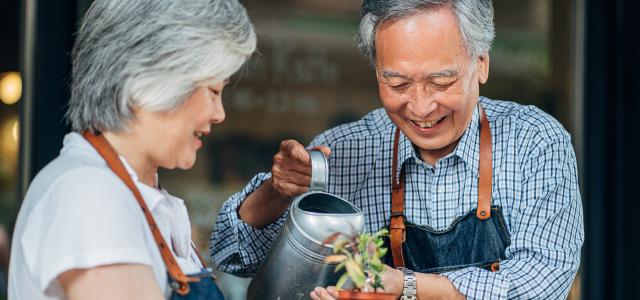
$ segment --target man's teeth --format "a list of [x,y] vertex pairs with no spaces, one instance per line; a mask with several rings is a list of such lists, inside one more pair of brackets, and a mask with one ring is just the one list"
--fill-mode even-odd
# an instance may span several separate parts
[[203,134],[202,132],[194,132],[194,136],[198,138],[201,138]]
[[430,128],[438,124],[442,119],[442,118],[437,120],[431,121],[414,121],[415,124],[422,128]]

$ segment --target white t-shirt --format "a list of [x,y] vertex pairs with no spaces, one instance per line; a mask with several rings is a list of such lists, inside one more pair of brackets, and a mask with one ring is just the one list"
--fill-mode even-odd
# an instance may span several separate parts
[[[93,147],[78,133],[66,134],[60,155],[39,172],[29,187],[18,216],[13,237],[9,275],[8,297],[13,300],[67,299],[57,277],[65,271],[78,268],[89,268],[116,263],[143,264],[151,266],[159,286],[167,296],[170,292],[167,282],[166,268],[142,211],[130,190],[109,168]],[[190,224],[183,200],[169,195],[166,191],[153,188],[138,181],[138,177],[122,156],[120,157],[144,199],[168,245],[172,246],[172,253],[185,274],[199,272],[201,265],[191,245],[191,233]]]

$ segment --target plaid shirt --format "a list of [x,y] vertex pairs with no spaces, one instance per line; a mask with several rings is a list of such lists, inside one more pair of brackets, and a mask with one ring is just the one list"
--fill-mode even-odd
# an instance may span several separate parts
[[[481,97],[480,101],[489,119],[493,141],[493,181],[492,204],[501,206],[512,243],[506,249],[506,260],[501,262],[500,271],[492,273],[474,266],[443,274],[448,277],[457,289],[469,299],[510,299],[514,298],[565,299],[580,263],[580,251],[584,238],[581,200],[578,187],[575,155],[568,134],[554,118],[532,106],[523,106],[512,102],[496,101]],[[316,137],[311,145],[327,145],[333,150],[329,160],[330,177],[326,191],[344,198],[362,209],[366,220],[365,229],[375,231],[388,225],[390,219],[392,146],[395,127],[383,109],[377,109],[358,121],[333,128]],[[445,229],[458,217],[477,207],[478,162],[479,158],[479,114],[476,108],[471,122],[454,151],[438,161],[435,167],[424,163],[409,140],[404,135],[400,136],[397,174],[403,165],[405,169],[405,213],[408,221],[438,229]],[[260,231],[238,219],[237,210],[244,199],[270,177],[270,173],[260,173],[254,177],[244,189],[230,197],[223,206],[217,220],[211,242],[211,253],[220,270],[241,276],[252,276],[257,270],[288,214]]]

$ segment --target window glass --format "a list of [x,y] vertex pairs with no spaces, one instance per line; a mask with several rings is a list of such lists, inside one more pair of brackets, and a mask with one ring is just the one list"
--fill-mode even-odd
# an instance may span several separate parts
[[[356,49],[354,38],[358,27],[361,1],[327,0],[242,0],[258,32],[258,52],[237,75],[232,78],[223,95],[227,118],[222,125],[215,126],[198,155],[197,164],[189,171],[161,171],[160,180],[163,187],[186,200],[192,220],[194,239],[206,257],[209,239],[216,216],[222,204],[228,197],[242,188],[255,173],[268,171],[281,139],[294,138],[307,145],[314,136],[333,126],[358,119],[373,109],[380,107],[374,71]],[[494,0],[496,37],[491,57],[489,82],[481,88],[481,94],[493,98],[535,105],[557,117],[570,130],[570,96],[571,59],[567,46],[571,46],[570,26],[571,7],[548,0]],[[19,137],[14,135],[18,121],[18,105],[4,103],[0,104],[0,227],[11,228],[18,210],[17,187],[17,148]],[[19,1],[5,1],[0,4],[0,38],[3,42],[0,48],[0,79],[18,71],[18,47]],[[221,273],[220,282],[228,299],[244,299],[247,280]],[[78,19],[90,4],[91,0],[77,0]],[[3,253],[0,248],[0,300],[2,289]],[[580,287],[576,285],[568,298],[578,300]]]

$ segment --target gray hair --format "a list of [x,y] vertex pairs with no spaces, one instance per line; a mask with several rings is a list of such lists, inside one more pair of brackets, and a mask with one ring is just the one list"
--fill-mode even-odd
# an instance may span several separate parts
[[360,50],[366,58],[370,60],[371,64],[375,65],[376,54],[375,49],[375,34],[379,25],[390,20],[410,16],[422,11],[435,9],[444,7],[450,9],[456,17],[459,30],[466,50],[470,57],[476,57],[490,51],[495,34],[493,19],[494,14],[491,0],[364,0],[362,17],[356,41]]
[[72,51],[72,74],[71,97],[66,117],[74,131],[82,132],[88,130],[95,132],[126,130],[126,124],[134,118],[131,108],[140,107],[153,111],[167,111],[179,107],[198,87],[225,80],[239,69],[254,51],[256,46],[256,35],[245,10],[237,0],[96,0],[86,13]]

